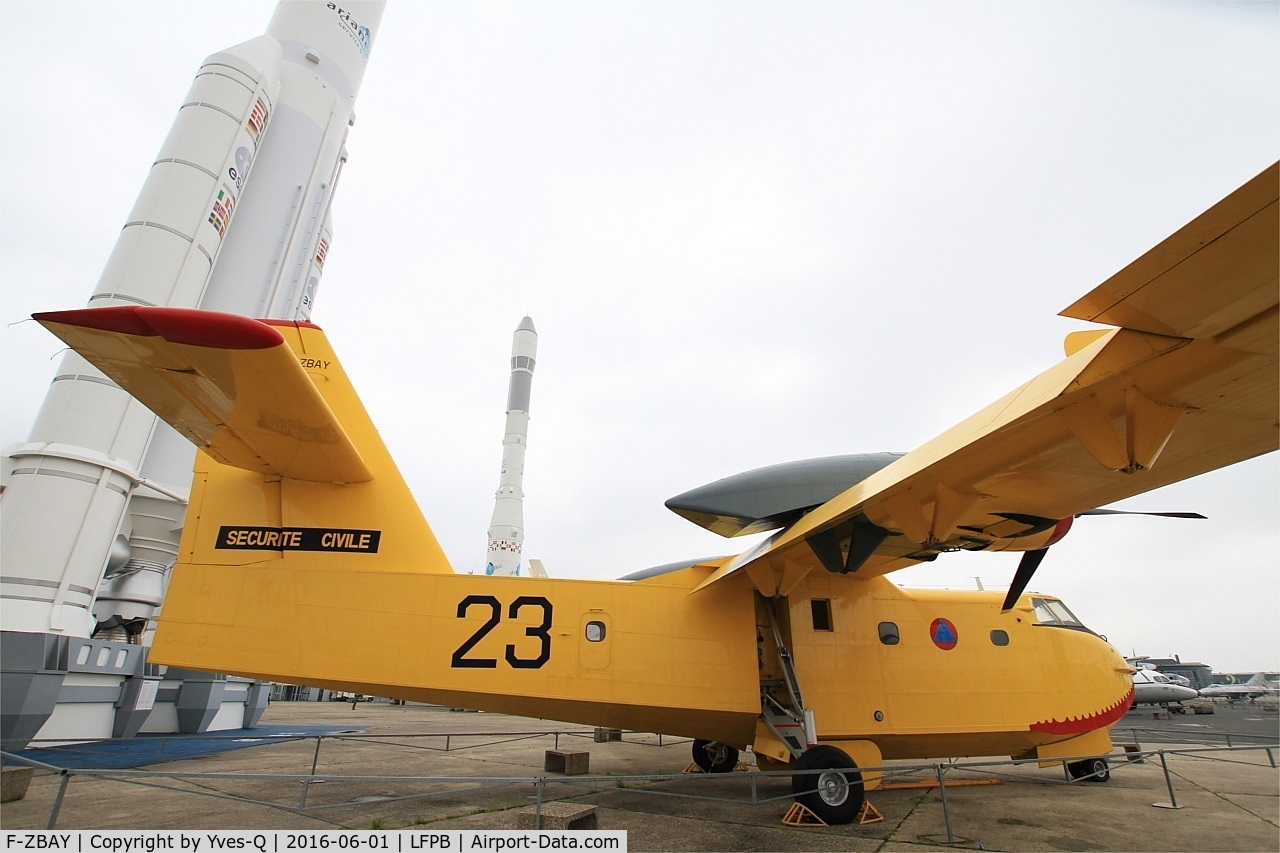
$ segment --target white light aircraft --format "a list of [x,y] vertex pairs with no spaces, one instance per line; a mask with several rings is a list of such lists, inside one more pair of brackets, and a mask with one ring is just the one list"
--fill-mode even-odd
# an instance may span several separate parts
[[1197,690],[1177,683],[1172,676],[1147,668],[1142,668],[1133,673],[1132,677],[1135,693],[1135,704],[1156,704],[1164,706],[1173,703],[1194,699],[1200,694]]

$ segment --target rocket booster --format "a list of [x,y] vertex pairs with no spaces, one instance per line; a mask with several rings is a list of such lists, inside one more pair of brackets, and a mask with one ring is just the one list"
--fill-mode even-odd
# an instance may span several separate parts
[[526,315],[514,331],[500,484],[495,496],[495,505],[489,530],[485,574],[490,575],[516,575],[520,573],[524,535],[522,482],[528,430],[532,377],[536,359],[537,335],[532,319]]
[[[130,304],[195,307],[286,319],[308,319],[330,239],[329,205],[345,155],[344,141],[384,4],[383,0],[350,0],[340,3],[280,2],[264,35],[210,56],[200,68],[87,304],[91,307]],[[0,608],[5,630],[87,637],[114,607],[95,601],[103,574],[141,578],[139,571],[162,573],[172,563],[190,479],[192,451],[148,411],[73,352],[65,356],[25,445],[10,454],[0,531],[4,588]],[[158,586],[152,579],[133,600],[154,607]],[[139,509],[135,497],[174,505]],[[139,515],[142,532],[136,536],[131,514]],[[131,594],[118,589],[108,595],[129,599]]]

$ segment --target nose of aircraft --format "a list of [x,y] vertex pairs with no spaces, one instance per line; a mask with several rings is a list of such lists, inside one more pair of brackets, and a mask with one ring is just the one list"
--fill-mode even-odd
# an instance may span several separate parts
[[1193,699],[1199,697],[1199,691],[1195,689],[1178,685],[1171,685],[1170,688],[1173,692],[1175,697],[1175,701],[1183,701]]

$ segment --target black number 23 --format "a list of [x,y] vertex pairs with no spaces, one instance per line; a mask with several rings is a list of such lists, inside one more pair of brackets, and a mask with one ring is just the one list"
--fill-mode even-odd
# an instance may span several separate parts
[[[520,610],[527,607],[541,607],[543,616],[541,624],[525,628],[525,635],[540,641],[537,657],[519,657],[515,644],[507,644],[505,648],[505,660],[511,667],[519,669],[539,669],[550,659],[551,647],[550,630],[553,612],[552,604],[542,596],[520,596],[513,601],[508,610],[508,619],[516,619]],[[452,654],[451,663],[453,668],[496,668],[498,661],[494,658],[467,657],[468,653],[491,631],[498,625],[502,618],[501,604],[496,597],[488,595],[469,595],[460,602],[457,609],[457,618],[465,618],[472,606],[488,607],[490,611],[489,619]]]

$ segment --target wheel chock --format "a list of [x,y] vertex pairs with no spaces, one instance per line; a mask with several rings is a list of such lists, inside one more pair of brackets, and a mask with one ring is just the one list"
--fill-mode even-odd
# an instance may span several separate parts
[[865,825],[879,822],[883,820],[883,815],[872,805],[870,801],[864,799],[863,803],[857,818],[857,822],[861,825]]
[[[706,772],[694,762],[690,762],[682,772],[684,774],[704,774]],[[732,772],[750,772],[750,768],[742,761],[738,761]]]
[[782,820],[783,825],[796,827],[811,826],[828,826],[828,824],[815,814],[812,810],[800,803],[794,802]]

